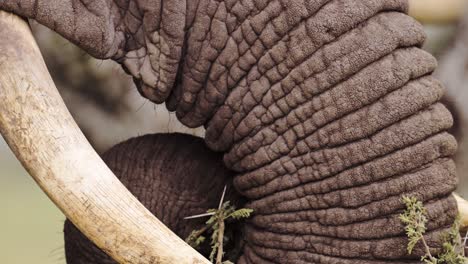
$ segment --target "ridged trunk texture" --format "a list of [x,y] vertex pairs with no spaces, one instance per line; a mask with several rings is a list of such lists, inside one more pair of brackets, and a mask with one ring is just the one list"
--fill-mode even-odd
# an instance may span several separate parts
[[401,196],[414,196],[423,201],[429,212],[427,241],[435,253],[441,246],[439,235],[452,224],[457,212],[455,201],[450,195],[457,183],[452,156],[456,150],[456,140],[445,131],[452,126],[452,114],[439,102],[444,92],[443,86],[431,76],[436,66],[435,58],[420,49],[425,37],[421,26],[405,14],[407,3],[399,0],[253,1],[200,1],[200,5],[213,5],[210,19],[197,13],[194,25],[188,33],[187,52],[182,63],[180,77],[169,102],[169,108],[177,111],[180,120],[190,126],[206,125],[206,142],[213,150],[225,152],[224,160],[227,167],[237,172],[234,183],[237,189],[249,199],[248,207],[255,209],[255,216],[246,225],[247,245],[240,263],[418,263],[423,252],[420,247],[409,256],[406,251],[407,238],[402,224],[398,218],[404,207]]

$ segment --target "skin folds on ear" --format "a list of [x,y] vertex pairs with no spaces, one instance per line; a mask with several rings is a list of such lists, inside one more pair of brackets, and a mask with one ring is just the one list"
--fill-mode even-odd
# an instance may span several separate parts
[[125,70],[133,76],[140,91],[147,98],[155,102],[162,103],[169,95],[176,79],[178,64],[181,58],[186,24],[186,17],[190,15],[185,0],[173,0],[169,1],[155,0],[98,0],[94,1],[76,0],[44,1],[34,0],[0,0],[0,9],[8,11],[33,19],[57,32],[95,57],[103,59],[111,58],[122,64]]
[[[179,134],[162,134],[158,135],[149,135],[128,140],[114,147],[103,155],[104,161],[128,189],[154,214],[165,224],[184,240],[193,230],[200,228],[207,219],[189,220],[184,220],[185,217],[202,213],[211,208],[217,208],[224,186],[229,185],[226,199],[238,205],[242,201],[230,184],[232,178],[232,172],[226,169],[222,162],[222,155],[213,152],[206,147],[202,139],[191,136]],[[96,247],[77,230],[70,222],[66,220],[65,227],[65,243],[67,263],[72,264],[97,264],[116,263]]]

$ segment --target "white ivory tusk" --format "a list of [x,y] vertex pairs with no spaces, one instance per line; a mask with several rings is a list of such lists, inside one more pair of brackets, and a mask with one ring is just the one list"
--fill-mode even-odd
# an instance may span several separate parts
[[468,201],[465,200],[458,195],[457,194],[453,194],[457,202],[459,212],[460,220],[460,227],[463,231],[464,230],[468,228]]
[[60,96],[48,72],[38,48],[26,22],[16,16],[0,11],[0,132],[23,165],[47,195],[78,228],[99,247],[120,263],[149,263],[174,264],[211,263],[179,238],[149,212],[120,182],[108,168],[89,144],[72,118]]
[[438,24],[451,23],[455,22],[462,17],[466,8],[468,1],[466,0],[409,0],[409,7],[410,5],[409,14],[413,17],[423,23],[431,23]]

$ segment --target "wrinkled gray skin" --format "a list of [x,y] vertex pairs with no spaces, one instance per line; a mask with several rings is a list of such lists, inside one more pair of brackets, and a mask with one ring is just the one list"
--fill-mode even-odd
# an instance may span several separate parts
[[[213,208],[217,208],[225,186],[228,186],[224,201],[229,201],[240,208],[245,202],[232,187],[232,179],[234,172],[227,169],[222,162],[222,156],[208,149],[201,138],[179,134],[155,134],[131,139],[116,146],[103,154],[103,159],[109,167],[128,189],[154,214],[167,226],[182,238],[187,238],[192,231],[203,227],[206,218],[185,221],[185,217],[199,214]],[[66,259],[68,264],[112,264],[116,263],[90,241],[67,220],[64,227]],[[230,223],[226,228],[235,234],[227,244],[226,250],[231,254],[236,255],[235,249],[241,249],[243,241],[241,234],[242,226],[238,223]],[[201,252],[207,255],[211,250],[207,247],[202,247]]]
[[141,94],[156,103],[164,102],[189,127],[206,126],[205,142],[212,150],[223,152],[225,165],[235,172],[234,187],[250,200],[247,205],[255,210],[255,215],[246,225],[246,245],[239,263],[419,263],[421,248],[408,255],[405,251],[406,239],[398,215],[403,208],[399,198],[403,195],[414,196],[425,202],[429,213],[427,240],[435,254],[440,247],[439,236],[453,222],[457,209],[451,194],[457,182],[451,157],[456,149],[455,139],[446,132],[452,125],[452,117],[446,108],[438,102],[444,93],[441,84],[431,76],[436,66],[435,58],[420,49],[425,37],[421,26],[405,14],[408,5],[405,0],[116,0],[64,0],[60,1],[0,0],[0,8],[33,18],[58,32],[98,58],[111,58],[120,63],[133,76]]

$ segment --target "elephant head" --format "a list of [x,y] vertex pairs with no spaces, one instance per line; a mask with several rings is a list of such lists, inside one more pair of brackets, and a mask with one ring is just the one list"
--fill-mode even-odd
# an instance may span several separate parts
[[[452,156],[456,150],[456,141],[447,131],[452,125],[451,113],[439,102],[444,92],[442,85],[431,75],[436,67],[435,58],[420,49],[425,37],[422,26],[405,14],[408,8],[406,0],[262,0],[184,1],[144,0],[52,1],[10,0],[0,2],[0,8],[34,19],[58,32],[97,58],[113,58],[133,77],[141,95],[156,103],[165,102],[182,123],[190,127],[204,126],[206,130],[205,143],[211,150],[222,153],[225,167],[233,172],[233,186],[248,200],[245,206],[254,209],[254,216],[245,224],[245,245],[239,263],[420,263],[422,246],[409,255],[406,251],[407,238],[398,216],[404,208],[401,196],[413,196],[424,202],[430,219],[426,239],[435,254],[441,247],[440,236],[452,225],[457,213],[457,205],[452,195],[457,183]],[[170,148],[132,141],[108,153],[111,166],[131,168],[150,147],[170,151],[177,142],[168,141]],[[142,190],[140,199],[154,209],[151,201],[160,197],[173,201],[162,189],[148,185],[151,195]],[[162,186],[178,173],[170,170],[164,175],[147,171]],[[158,155],[145,168],[159,170]],[[217,166],[223,184],[230,173]],[[177,205],[170,216],[182,217]],[[128,180],[127,185],[130,189],[140,183]],[[199,155],[189,155],[198,164]],[[202,202],[201,211],[211,204]],[[75,231],[69,227],[71,240]],[[194,178],[205,182],[200,174]]]

